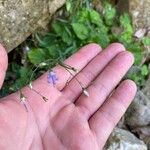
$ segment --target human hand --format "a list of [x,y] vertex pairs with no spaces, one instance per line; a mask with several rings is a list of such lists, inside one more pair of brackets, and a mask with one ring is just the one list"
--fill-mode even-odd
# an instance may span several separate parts
[[[75,68],[79,71],[75,77],[72,77],[62,66],[57,66],[53,69],[56,73],[58,77],[56,87],[47,83],[47,73],[41,76],[40,78],[33,82],[33,88],[49,99],[46,103],[43,101],[40,96],[28,87],[22,88],[23,94],[27,97],[26,104],[28,111],[28,113],[20,102],[19,96],[19,92],[17,92],[1,99],[0,108],[0,149],[5,150],[29,150],[27,149],[36,150],[98,150],[102,149],[111,132],[118,122],[135,96],[136,91],[136,87],[135,83],[129,80],[123,81],[115,90],[115,88],[131,66],[132,66],[134,59],[132,54],[126,51],[122,44],[114,43],[104,50],[102,52],[100,47],[95,44],[91,44],[84,47],[78,52],[66,60],[65,63]],[[0,47],[0,87],[4,79],[7,66],[7,58],[6,53],[2,47]],[[76,78],[86,87],[90,97],[84,95],[81,87],[77,81]],[[69,78],[70,82],[66,84]]]

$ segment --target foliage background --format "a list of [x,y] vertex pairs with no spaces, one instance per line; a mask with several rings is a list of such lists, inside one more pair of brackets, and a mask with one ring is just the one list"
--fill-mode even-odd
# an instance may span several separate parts
[[[75,1],[71,0],[67,0],[66,4],[54,17],[52,21],[49,25],[49,30],[44,35],[38,32],[33,35],[12,52],[9,55],[9,66],[4,86],[0,93],[0,96],[4,96],[19,89],[25,85],[29,84],[30,79],[32,80],[36,78],[41,75],[45,71],[50,69],[60,61],[62,61],[74,53],[81,47],[86,44],[91,43],[96,43],[101,44],[102,48],[106,48],[110,43],[115,42],[120,42],[124,44],[127,50],[131,51],[135,56],[135,64],[129,72],[126,77],[134,80],[141,89],[143,87],[149,73],[148,70],[148,63],[145,63],[143,60],[145,54],[144,50],[146,46],[150,45],[150,39],[147,37],[145,37],[138,39],[134,36],[135,31],[132,25],[132,21],[128,13],[124,12],[123,14],[119,15],[116,8],[108,1],[103,1],[103,10],[100,12],[96,10],[93,4],[90,0],[79,0]],[[31,78],[32,73],[33,77]]]

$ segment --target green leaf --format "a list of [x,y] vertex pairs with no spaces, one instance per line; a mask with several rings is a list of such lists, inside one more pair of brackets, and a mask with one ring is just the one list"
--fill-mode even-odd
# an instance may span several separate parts
[[54,21],[52,24],[52,28],[57,35],[62,36],[64,28],[63,24],[57,21]]
[[149,72],[148,69],[147,65],[143,65],[141,69],[141,72],[142,76],[147,76]]
[[65,26],[64,25],[64,30],[62,34],[62,38],[63,42],[64,42],[68,45],[70,45],[73,41],[73,36],[71,32],[69,27]]
[[49,56],[51,56],[51,58],[55,59],[59,57],[59,53],[58,52],[59,46],[56,44],[54,44],[52,45],[47,48],[48,50]]
[[106,32],[105,32],[102,30],[95,31],[97,30],[94,31],[94,30],[90,32],[91,34],[88,39],[88,43],[96,43],[100,44],[102,48],[106,48],[106,45],[107,47],[110,41],[109,37]]
[[132,34],[131,34],[127,32],[122,32],[119,36],[118,34],[118,38],[119,42],[126,44],[130,43],[129,44],[131,43],[133,39]]
[[40,37],[37,33],[35,36],[38,42],[40,47],[47,47],[53,43],[55,42],[55,40],[56,36],[52,34],[48,34],[44,36],[46,37]]
[[114,19],[116,16],[116,9],[112,7],[112,5],[107,2],[104,4],[104,18],[107,25],[112,26],[110,25],[114,24]]
[[72,22],[74,23],[75,22],[81,23],[81,24],[86,22],[89,21],[89,10],[87,8],[83,8],[78,11],[76,16],[72,18]]
[[142,55],[141,52],[133,52],[135,58],[135,62],[133,62],[137,65],[140,65],[142,59]]
[[39,48],[35,48],[31,49],[28,53],[28,57],[31,63],[35,64],[33,65],[38,65],[39,64],[47,59],[47,55],[44,51],[43,49]]
[[62,41],[68,44],[69,46],[71,44],[73,39],[71,38],[73,38],[72,35],[72,34],[70,30],[71,30],[69,25],[68,24],[63,22],[58,22],[58,21],[54,23],[53,22],[52,28],[53,26],[53,29],[55,32],[57,36],[61,37]]
[[123,26],[124,32],[125,32],[131,35],[132,35],[134,31],[133,30],[132,24],[131,23],[131,19],[129,15],[130,14],[125,13],[124,14],[120,16],[120,24],[122,28]]
[[70,0],[67,0],[66,3],[66,9],[69,13],[72,9],[72,4]]
[[145,37],[142,39],[142,43],[145,45],[143,46],[150,46],[150,37]]
[[89,32],[88,28],[83,24],[79,23],[74,23],[73,22],[72,27],[76,35],[79,39],[84,40],[88,38]]
[[102,24],[102,20],[100,14],[96,11],[91,9],[89,10],[90,18],[91,23],[92,23],[99,26],[100,25]]
[[134,54],[135,60],[135,64],[138,65],[141,63],[142,57],[142,49],[140,43],[129,43],[126,45],[126,49],[130,51]]
[[21,88],[27,84],[32,73],[32,70],[30,68],[22,67],[17,71],[19,72],[19,76],[15,82],[14,83],[12,87],[11,85],[11,89],[14,91],[15,91]]

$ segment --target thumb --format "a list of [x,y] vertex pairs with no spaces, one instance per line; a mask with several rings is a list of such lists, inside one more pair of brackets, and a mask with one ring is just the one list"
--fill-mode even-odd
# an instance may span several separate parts
[[0,88],[1,88],[4,81],[5,76],[8,64],[8,60],[7,53],[3,46],[0,44]]

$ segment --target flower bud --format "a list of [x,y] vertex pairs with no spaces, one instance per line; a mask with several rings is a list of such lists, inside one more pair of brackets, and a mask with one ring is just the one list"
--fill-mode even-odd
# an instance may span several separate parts
[[88,97],[90,96],[88,91],[85,89],[83,89],[83,94]]

